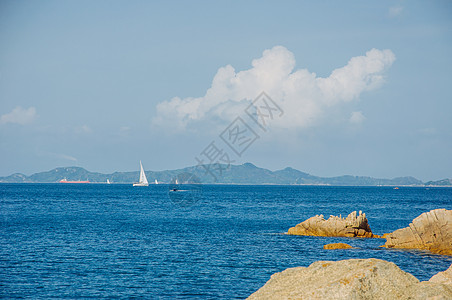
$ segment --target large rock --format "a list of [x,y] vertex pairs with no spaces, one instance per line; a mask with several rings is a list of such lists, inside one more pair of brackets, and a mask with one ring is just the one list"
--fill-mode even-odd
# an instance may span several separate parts
[[318,261],[306,268],[302,267],[291,268],[279,273],[272,275],[270,280],[261,288],[247,299],[452,299],[452,286],[438,283],[421,282],[412,275],[403,271],[393,263],[377,259],[351,259],[340,261]]
[[432,277],[429,281],[430,282],[436,283],[440,283],[452,285],[452,264],[446,271],[437,273],[437,274]]
[[321,236],[336,237],[379,237],[372,234],[366,215],[360,211],[358,215],[355,210],[345,218],[334,216],[330,216],[326,221],[323,215],[317,215],[308,219],[305,221],[288,230],[288,234],[293,235]]
[[452,210],[441,209],[437,209],[422,214],[413,220],[408,227],[400,229],[388,234],[382,236],[387,239],[384,247],[389,248],[396,248],[415,249],[428,250],[434,253],[448,255],[452,255]]

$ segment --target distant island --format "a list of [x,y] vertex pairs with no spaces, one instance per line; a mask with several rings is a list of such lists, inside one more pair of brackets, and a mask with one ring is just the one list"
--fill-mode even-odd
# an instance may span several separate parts
[[[263,184],[296,185],[320,185],[343,186],[452,186],[452,179],[445,179],[437,181],[433,181],[423,182],[413,177],[399,177],[391,179],[382,179],[363,176],[354,176],[348,175],[333,177],[319,177],[288,167],[282,170],[272,171],[264,168],[260,168],[251,163],[246,163],[239,165],[230,165],[228,169],[226,165],[212,165],[211,171],[216,175],[216,179],[202,167],[198,166],[194,166],[181,169],[160,171],[146,171],[146,175],[151,183],[156,179],[160,183],[170,183],[173,178],[183,173],[190,173],[196,175],[201,183],[212,184],[248,184],[252,185]],[[16,173],[5,177],[0,177],[0,183],[56,183],[65,178],[70,181],[88,181],[92,183],[106,183],[107,179],[112,183],[131,183],[136,182],[139,176],[139,172],[115,172],[111,174],[104,174],[96,172],[92,172],[80,167],[60,167],[49,171],[36,173],[29,176],[20,173]],[[217,170],[221,168],[221,172]]]

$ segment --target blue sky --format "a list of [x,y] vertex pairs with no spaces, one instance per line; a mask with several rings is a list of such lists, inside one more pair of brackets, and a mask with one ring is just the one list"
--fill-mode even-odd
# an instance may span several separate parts
[[[452,3],[448,1],[380,1],[373,3],[361,1],[236,1],[220,3],[204,1],[1,1],[0,7],[0,177],[16,172],[29,174],[62,166],[80,166],[92,171],[107,172],[137,170],[140,159],[147,170],[173,169],[196,164],[195,158],[213,141],[230,153],[235,163],[249,162],[274,170],[290,166],[315,175],[330,176],[348,174],[390,178],[409,175],[425,180],[452,178],[452,89]],[[238,116],[245,118],[244,109],[261,91],[265,91],[285,111],[240,157],[231,152],[218,136]]]

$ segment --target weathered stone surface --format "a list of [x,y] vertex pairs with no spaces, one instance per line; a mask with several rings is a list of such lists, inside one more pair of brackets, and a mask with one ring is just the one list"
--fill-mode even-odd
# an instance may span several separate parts
[[440,272],[432,277],[433,278],[430,278],[429,282],[438,283],[440,283],[452,285],[452,264],[446,271],[442,272]]
[[302,267],[291,268],[279,273],[272,275],[270,280],[261,288],[247,299],[452,299],[452,286],[438,283],[426,282],[421,282],[410,274],[403,271],[393,263],[377,259],[351,259],[336,262],[330,261],[318,261],[306,268]]
[[353,248],[353,247],[345,243],[330,243],[332,244],[327,244],[323,246],[323,249],[331,250],[338,249],[348,249]]
[[434,253],[448,255],[452,255],[452,210],[441,209],[437,209],[422,214],[413,220],[408,227],[400,229],[388,234],[382,236],[387,239],[384,247],[389,248],[396,248],[415,249],[428,250]]
[[380,236],[373,235],[365,215],[360,210],[358,216],[355,210],[346,217],[348,218],[343,218],[339,216],[330,216],[328,220],[325,220],[323,215],[319,215],[312,217],[288,230],[288,234],[293,235],[321,236],[336,237],[378,237]]

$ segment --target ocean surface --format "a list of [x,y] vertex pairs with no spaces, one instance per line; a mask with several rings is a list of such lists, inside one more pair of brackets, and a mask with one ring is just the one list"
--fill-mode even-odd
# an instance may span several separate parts
[[[452,209],[452,188],[415,188],[401,187],[397,191],[390,187],[271,186],[206,185],[194,192],[182,187],[176,192],[169,192],[168,184],[134,188],[130,185],[82,184],[0,184],[0,298],[130,298],[185,299],[189,298],[214,299],[243,299],[265,284],[272,274],[291,267],[308,266],[316,260],[339,260],[353,258],[379,258],[394,262],[402,269],[422,280],[428,280],[432,275],[449,267],[452,262],[452,257],[435,255],[419,251],[389,250],[378,247],[385,242],[381,239],[335,238],[291,236],[283,234],[291,227],[316,214],[345,216],[354,210],[366,212],[373,233],[382,234],[407,226],[419,214],[438,208]],[[323,250],[323,244],[344,241],[357,248],[348,250]],[[180,198],[183,193],[188,194],[188,200]]]

